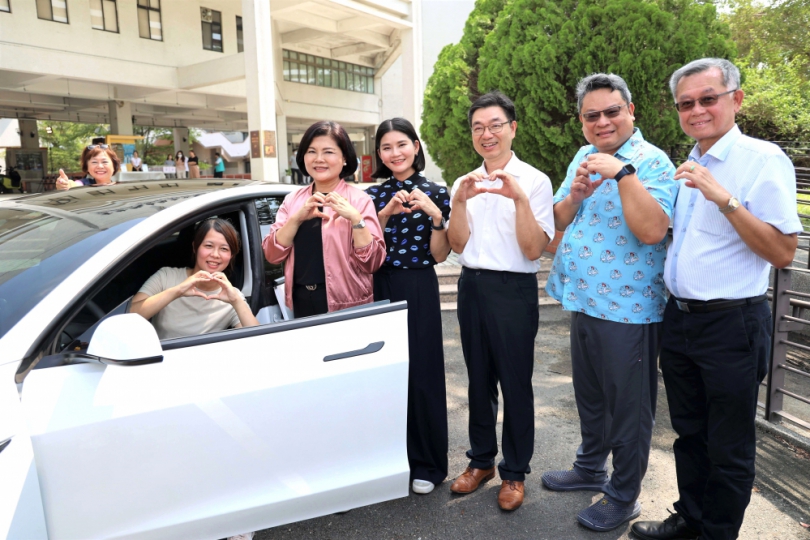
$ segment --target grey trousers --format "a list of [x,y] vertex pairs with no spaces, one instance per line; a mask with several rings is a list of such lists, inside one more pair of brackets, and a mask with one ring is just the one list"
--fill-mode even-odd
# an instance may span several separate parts
[[648,462],[657,395],[657,360],[660,347],[661,323],[641,324],[628,324],[602,320],[580,313],[572,313],[570,338],[573,370],[573,383],[580,420],[582,442],[578,449],[574,467],[576,472],[586,480],[601,482],[607,476],[607,457],[612,451],[614,471],[605,493],[612,501],[621,504],[631,504],[638,498]]

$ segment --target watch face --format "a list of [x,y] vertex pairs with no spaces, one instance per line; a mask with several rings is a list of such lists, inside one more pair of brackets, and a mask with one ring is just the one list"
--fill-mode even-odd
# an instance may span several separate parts
[[626,169],[627,173],[628,174],[632,174],[636,172],[636,168],[631,164],[627,164],[624,168]]

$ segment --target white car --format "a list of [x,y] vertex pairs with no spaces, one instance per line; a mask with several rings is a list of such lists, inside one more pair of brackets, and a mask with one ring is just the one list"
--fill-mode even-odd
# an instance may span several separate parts
[[[244,181],[183,180],[130,183],[57,192],[0,202],[0,538],[22,539],[157,538],[220,538],[333,513],[409,495],[409,470],[406,451],[406,419],[408,367],[407,310],[405,303],[370,305],[310,318],[283,320],[273,287],[282,269],[265,261],[260,244],[290,186]],[[230,219],[242,236],[243,249],[231,281],[242,290],[254,312],[271,324],[161,341],[148,321],[127,312],[128,302],[147,278],[162,266],[189,266],[194,224],[214,215]]]

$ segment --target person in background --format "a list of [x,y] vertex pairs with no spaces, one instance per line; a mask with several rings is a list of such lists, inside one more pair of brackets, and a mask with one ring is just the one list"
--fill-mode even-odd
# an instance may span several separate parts
[[137,172],[142,171],[142,161],[137,151],[134,151],[131,159],[132,171]]
[[372,275],[382,264],[385,257],[385,245],[373,202],[367,193],[345,183],[343,178],[352,174],[356,165],[354,149],[346,129],[334,122],[320,121],[309,127],[302,138],[297,156],[299,167],[313,177],[313,183],[286,196],[277,214],[275,222],[263,242],[265,258],[273,264],[284,263],[286,303],[297,318],[325,313],[373,302]]
[[239,234],[227,220],[212,217],[202,222],[196,230],[192,244],[195,264],[190,268],[179,268],[163,267],[147,280],[132,300],[130,312],[139,314],[152,323],[160,339],[197,335],[233,328],[255,326],[259,324],[241,292],[230,283],[226,274],[231,271],[240,249]]
[[174,158],[171,154],[168,154],[165,161],[164,162],[164,167],[175,167],[175,172],[171,173],[172,172],[166,173],[166,177],[169,178],[176,178],[176,170]]
[[223,174],[225,170],[225,166],[224,161],[219,152],[215,152],[214,174],[214,178],[223,178]]
[[303,176],[297,161],[297,154],[295,150],[291,154],[289,159],[290,163],[290,167],[292,178],[292,183],[297,184],[303,184],[304,182]]
[[182,151],[178,151],[175,156],[175,160],[176,174],[178,179],[185,179],[187,175],[186,174],[187,166],[186,159]]
[[105,144],[88,145],[84,150],[81,157],[81,167],[85,175],[83,179],[74,181],[69,179],[61,168],[55,186],[57,190],[67,190],[76,187],[98,185],[107,185],[112,183],[112,178],[120,169],[120,160],[114,150]]
[[196,178],[200,178],[199,160],[194,151],[190,149],[189,156],[187,163],[189,174],[189,178],[195,179]]
[[499,382],[504,399],[502,461],[497,465],[502,483],[498,497],[499,508],[506,511],[517,510],[524,500],[524,481],[534,449],[535,418],[532,379],[535,339],[539,325],[537,273],[543,251],[555,234],[551,183],[546,175],[518,159],[511,148],[518,127],[515,106],[507,96],[497,91],[480,96],[467,111],[473,146],[484,161],[481,167],[460,178],[453,184],[451,201],[452,213],[448,234],[450,245],[460,256],[462,271],[458,287],[458,315],[462,348],[468,373],[469,433],[468,467],[450,486],[454,494],[469,494],[494,476],[498,446],[496,432]]
[[430,181],[421,173],[425,164],[424,152],[413,125],[402,117],[384,121],[378,128],[375,139],[377,167],[372,176],[387,179],[380,185],[372,185],[366,192],[374,202],[387,249],[385,263],[374,275],[374,300],[408,301],[409,363],[407,446],[413,492],[421,494],[429,493],[448,476],[448,429],[441,312],[438,280],[433,265],[444,261],[450,252],[446,224],[450,214],[450,197],[447,189]]

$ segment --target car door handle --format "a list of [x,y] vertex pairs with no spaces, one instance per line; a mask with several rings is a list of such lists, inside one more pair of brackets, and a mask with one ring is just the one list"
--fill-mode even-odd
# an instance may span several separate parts
[[10,443],[13,437],[14,436],[12,436],[0,441],[0,452],[2,452]]
[[331,355],[325,356],[323,360],[325,362],[349,358],[374,353],[382,349],[385,344],[386,343],[383,341],[371,343],[363,349],[353,350]]

